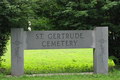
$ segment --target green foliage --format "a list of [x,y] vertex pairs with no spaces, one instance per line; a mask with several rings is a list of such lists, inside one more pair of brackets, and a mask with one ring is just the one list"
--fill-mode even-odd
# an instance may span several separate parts
[[[48,6],[48,2],[46,5],[45,3],[48,1],[46,0],[36,0],[32,2],[31,1],[30,7],[31,5],[31,9],[34,13],[35,14],[29,17],[29,21],[31,21],[31,26],[32,30],[49,30],[51,27],[51,25],[49,21],[49,18],[45,17],[45,14],[44,16],[43,12],[47,14],[49,14],[49,12],[48,11],[44,11],[45,8],[46,10]],[[45,7],[40,7],[43,6]],[[43,3],[44,3],[45,4],[43,4]],[[46,6],[47,6],[47,7],[46,8]]]
[[18,78],[19,77],[14,77],[1,74],[0,75],[0,79],[3,80],[119,80],[120,76],[120,72],[119,69],[113,69],[113,72],[111,72],[107,74],[95,74],[85,73],[81,73],[67,74],[43,74],[29,75],[25,75],[21,76]]
[[98,25],[100,26],[103,21],[99,21],[104,18],[102,16],[101,18],[101,13],[103,12],[99,11],[99,8],[96,8],[99,2],[100,6],[104,5],[100,3],[103,3],[101,2],[96,1],[98,0],[87,0],[89,1],[81,0],[50,0],[47,2],[39,4],[40,5],[36,12],[37,15],[42,16],[49,18],[50,22],[51,26],[52,25],[51,29],[64,30],[68,29],[72,30],[75,29],[73,30],[84,29],[90,29],[94,28],[92,26]]
[[27,27],[28,19],[29,8],[26,4],[25,1],[21,1],[17,2],[17,0],[1,0],[0,3],[0,66],[1,64],[1,59],[2,61],[1,57],[1,55],[2,57],[6,50],[6,44],[9,39],[10,33],[11,28],[23,28],[23,26],[26,31]]
[[37,17],[37,19],[33,18],[29,19],[30,20],[32,24],[31,23],[32,27],[31,25],[32,31],[37,30],[44,30],[42,31],[47,30],[49,30],[50,29],[50,25],[48,25],[49,23],[49,19],[44,17]]
[[120,1],[108,1],[107,4],[102,7],[102,8],[105,12],[104,16],[105,15],[104,19],[105,17],[105,23],[104,21],[103,25],[108,25],[109,27],[109,55],[110,57],[114,56],[114,59],[113,59],[116,65],[120,65],[120,44],[119,46],[120,42],[119,43],[120,39],[120,14],[119,16],[120,12]]
[[[9,36],[9,33],[5,31],[8,31],[6,27],[8,27],[6,23],[7,23],[7,22],[10,18],[7,16],[5,16],[9,13],[9,9],[6,8],[9,7],[9,2],[5,1],[7,2],[0,2],[0,13],[1,11],[0,16],[0,67],[1,65],[1,61],[2,61],[1,57],[5,52],[6,48],[5,48],[7,41],[9,38],[8,34]],[[4,9],[5,9],[5,10],[4,11]],[[4,23],[4,24],[3,25],[3,23]]]

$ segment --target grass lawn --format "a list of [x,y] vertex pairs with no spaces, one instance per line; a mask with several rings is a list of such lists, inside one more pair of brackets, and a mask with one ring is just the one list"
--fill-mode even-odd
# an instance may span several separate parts
[[114,69],[113,70],[108,73],[110,74],[83,74],[85,75],[81,74],[77,75],[78,74],[68,75],[59,75],[45,76],[33,76],[35,77],[31,76],[28,76],[24,75],[19,78],[17,77],[13,77],[11,76],[7,77],[6,75],[0,74],[0,80],[120,80],[120,70]]
[[[24,70],[25,74],[33,74],[37,73],[35,74],[42,73],[66,73],[73,72],[71,73],[86,72],[93,72],[93,50],[91,49],[52,49],[48,50],[44,49],[45,50],[25,50],[24,53]],[[11,74],[11,54],[10,41],[9,41],[7,46],[8,50],[5,55],[5,56],[1,57],[6,60],[2,63],[2,65],[5,69],[5,74]],[[109,66],[113,66],[115,65],[112,60],[109,60]]]

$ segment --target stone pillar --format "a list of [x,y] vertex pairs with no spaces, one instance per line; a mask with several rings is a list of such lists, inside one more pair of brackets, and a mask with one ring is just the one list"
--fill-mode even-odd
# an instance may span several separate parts
[[93,59],[94,66],[94,73],[97,74],[97,73],[106,74],[108,73],[108,27],[96,27],[95,30],[95,47],[93,55],[93,56],[94,61]]
[[14,76],[20,77],[20,76],[24,74],[24,41],[23,36],[24,38],[24,32],[22,28],[15,28],[11,29],[11,75]]

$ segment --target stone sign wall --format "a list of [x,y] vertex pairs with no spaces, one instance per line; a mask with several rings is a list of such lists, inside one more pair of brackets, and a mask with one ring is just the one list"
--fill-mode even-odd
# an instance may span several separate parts
[[77,30],[59,31],[23,31],[23,29],[21,28],[15,28],[11,29],[11,75],[14,76],[18,76],[18,77],[24,74],[24,50],[27,49],[58,49],[75,48],[94,48],[94,57],[93,55],[94,62],[93,60],[94,66],[94,73],[108,73],[108,27],[97,27],[93,30]]
[[90,31],[28,31],[26,32],[27,36],[26,42],[27,44],[26,49],[57,49],[72,48],[94,48],[94,44],[95,46],[94,41],[95,43],[94,38],[94,31],[92,30]]

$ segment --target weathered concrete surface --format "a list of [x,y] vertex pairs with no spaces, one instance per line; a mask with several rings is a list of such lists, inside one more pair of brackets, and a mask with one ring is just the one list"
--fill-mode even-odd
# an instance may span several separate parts
[[11,75],[14,76],[18,76],[18,77],[24,74],[24,46],[23,48],[24,44],[22,43],[24,43],[23,39],[24,35],[23,29],[19,28],[13,28],[15,29],[11,29]]
[[94,63],[94,73],[100,73],[104,74],[108,73],[108,27],[96,27],[95,30],[95,44],[94,55],[93,53],[94,57],[93,55]]
[[72,31],[68,30],[70,31],[27,31],[26,33],[27,37],[26,42],[27,46],[26,49],[59,49],[74,48],[93,48],[95,47],[94,34],[94,30],[76,30]]

